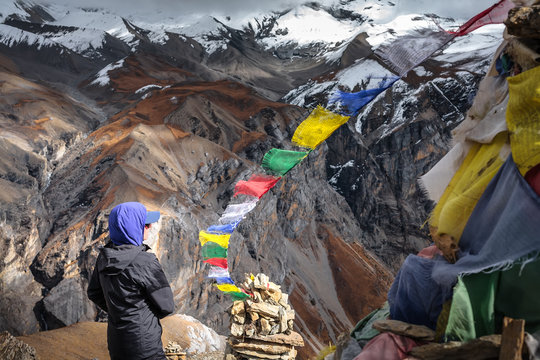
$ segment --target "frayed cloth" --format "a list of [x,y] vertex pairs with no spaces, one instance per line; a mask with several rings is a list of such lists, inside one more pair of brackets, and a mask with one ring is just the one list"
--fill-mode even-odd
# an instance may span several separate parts
[[388,294],[388,300],[390,312],[390,318],[396,320],[418,325],[424,325],[432,329],[436,329],[437,319],[442,309],[443,303],[451,298],[452,293],[451,289],[444,289],[432,279],[433,268],[435,264],[434,260],[414,255],[409,255],[405,260],[396,276]]
[[540,198],[530,187],[520,173],[511,156],[507,160],[487,187],[474,209],[464,230],[459,245],[461,250],[458,254],[457,263],[451,264],[441,259],[437,260],[433,268],[432,277],[437,283],[446,288],[451,289],[460,275],[497,271],[512,265],[517,261],[525,262],[531,254],[540,253],[540,242],[537,237],[540,232]]
[[400,37],[391,43],[379,47],[374,53],[393,70],[398,76],[404,76],[412,69],[428,58],[435,52],[440,49],[456,36],[441,30],[425,29],[421,29],[415,33]]
[[509,86],[510,97],[506,113],[506,118],[510,135],[510,142],[514,159],[522,175],[524,175],[535,166],[540,163],[540,67],[537,67],[507,79]]
[[456,31],[448,32],[456,36],[462,36],[468,34],[473,31],[485,25],[492,24],[498,24],[503,22],[508,16],[508,11],[515,6],[512,0],[502,0],[485,10],[471,18]]

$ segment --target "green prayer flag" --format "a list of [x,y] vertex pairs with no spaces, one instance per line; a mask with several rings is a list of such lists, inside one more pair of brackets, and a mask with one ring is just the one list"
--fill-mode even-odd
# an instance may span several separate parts
[[350,333],[351,337],[355,338],[362,346],[376,336],[380,334],[380,332],[372,327],[373,323],[379,320],[386,320],[389,316],[389,306],[388,302],[385,302],[382,307],[373,311],[358,322],[354,328]]
[[242,300],[244,300],[251,297],[249,295],[243,292],[229,291],[231,292],[225,292],[225,293],[230,295],[233,301]]
[[502,323],[504,316],[525,320],[525,330],[530,333],[534,333],[540,329],[540,288],[537,284],[540,273],[540,260],[537,259],[523,266],[517,262],[511,269],[469,275],[459,278],[454,290],[447,328],[445,334],[445,340],[468,341],[482,336],[502,332]]
[[212,258],[227,258],[227,249],[214,242],[208,242],[202,247],[201,252],[204,260],[206,260]]
[[284,150],[273,148],[266,153],[263,159],[262,163],[262,167],[266,170],[270,172],[278,175],[283,176],[307,156],[310,152],[296,151]]
[[494,308],[496,288],[499,277],[499,272],[491,273],[480,273],[458,278],[458,282],[454,288],[452,302],[445,334],[445,341],[469,341],[481,336],[492,334],[495,332],[494,323]]

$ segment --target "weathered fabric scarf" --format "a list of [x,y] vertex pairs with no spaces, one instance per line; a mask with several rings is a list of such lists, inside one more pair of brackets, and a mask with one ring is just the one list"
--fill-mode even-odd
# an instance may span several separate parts
[[459,258],[456,263],[451,264],[441,259],[437,260],[434,266],[432,275],[434,280],[443,287],[453,288],[458,276],[462,275],[500,270],[517,262],[525,262],[530,257],[536,256],[540,251],[540,242],[537,237],[540,232],[540,198],[530,187],[520,173],[511,156],[507,160],[485,190],[470,217],[461,237]]

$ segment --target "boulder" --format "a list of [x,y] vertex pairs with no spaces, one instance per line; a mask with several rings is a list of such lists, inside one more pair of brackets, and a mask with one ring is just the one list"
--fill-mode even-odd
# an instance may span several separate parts
[[540,39],[540,5],[531,6],[517,7],[509,10],[508,17],[504,22],[510,35],[512,35],[523,38],[534,39]]
[[0,334],[0,359],[7,360],[35,360],[39,359],[34,348],[22,341],[21,341],[14,337],[9,333],[9,332],[5,331]]

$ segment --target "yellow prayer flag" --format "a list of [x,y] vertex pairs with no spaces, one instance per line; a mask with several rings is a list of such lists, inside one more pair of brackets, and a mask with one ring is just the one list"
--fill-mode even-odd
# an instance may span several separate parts
[[215,285],[219,288],[218,289],[224,292],[241,292],[241,291],[237,286],[230,284],[222,284],[220,285]]
[[346,122],[347,122],[350,117],[336,114],[318,105],[312,112],[297,128],[292,138],[292,142],[302,147],[314,149],[325,140],[338,128]]
[[459,169],[455,174],[434,209],[430,219],[430,225],[432,229],[432,238],[447,259],[451,262],[455,261],[455,253],[458,248],[459,241],[465,226],[476,204],[487,186],[504,162],[508,154],[508,133],[504,131],[497,135],[490,144],[474,143]]
[[519,169],[521,174],[525,175],[531,168],[540,163],[540,67],[536,67],[512,77],[507,78],[509,89],[509,101],[507,106],[506,117],[507,125],[510,132],[510,142],[514,161]]
[[218,235],[208,233],[204,231],[200,231],[199,234],[199,239],[201,243],[201,245],[205,245],[208,242],[213,242],[218,244],[224,248],[228,248],[229,240],[231,236],[231,234]]

